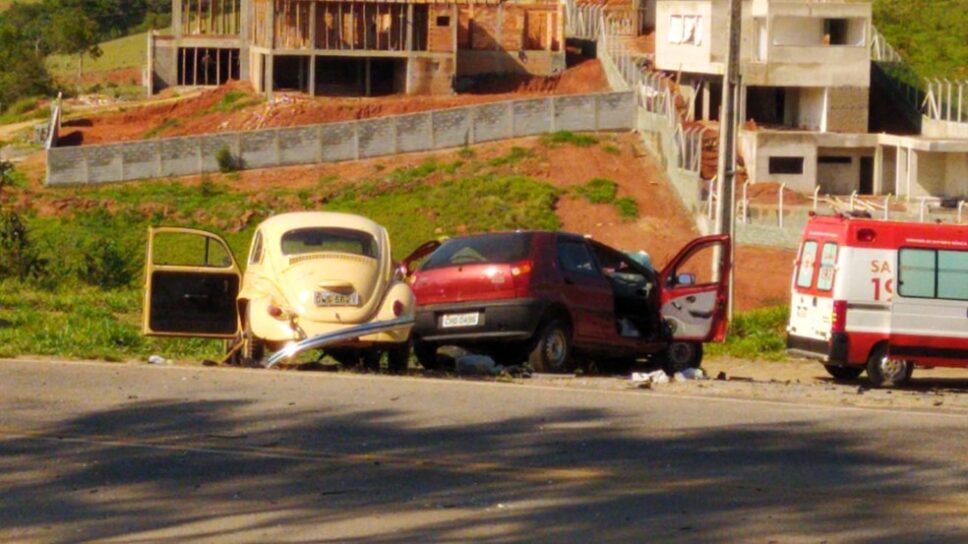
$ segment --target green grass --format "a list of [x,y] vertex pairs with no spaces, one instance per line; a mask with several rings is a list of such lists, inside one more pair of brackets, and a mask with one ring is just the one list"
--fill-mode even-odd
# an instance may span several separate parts
[[968,78],[968,0],[874,0],[873,9],[875,25],[902,56],[922,77]]
[[579,147],[590,147],[598,143],[598,139],[593,136],[585,134],[578,134],[568,131],[559,131],[554,133],[544,135],[541,139],[542,143],[547,146],[566,145],[573,145]]
[[[102,55],[95,59],[85,54],[84,65],[84,73],[107,72],[118,69],[143,67],[147,60],[147,33],[140,33],[105,42],[101,44]],[[76,76],[78,60],[77,55],[50,55],[46,63],[49,71],[57,78],[70,78]]]
[[624,219],[636,219],[639,215],[639,211],[637,203],[630,197],[624,197],[615,200],[614,205],[620,216]]
[[[193,185],[167,180],[89,187],[54,189],[56,198],[71,199],[76,203],[60,216],[41,215],[29,208],[24,214],[32,243],[48,271],[35,281],[0,280],[0,356],[45,355],[113,360],[138,359],[154,353],[177,359],[216,359],[222,348],[220,341],[145,338],[139,335],[146,227],[166,225],[195,227],[216,232],[225,238],[238,262],[242,263],[256,225],[274,212],[310,209],[352,212],[369,217],[388,228],[393,244],[393,257],[400,259],[426,240],[462,233],[529,228],[557,230],[561,226],[553,208],[560,192],[545,182],[506,171],[481,170],[481,162],[466,163],[430,159],[416,166],[377,173],[363,181],[348,185],[331,176],[322,177],[313,187],[296,189],[269,187],[253,193],[236,190],[225,175]],[[99,288],[104,278],[123,277],[121,287]]]
[[164,121],[145,132],[142,139],[152,139],[160,136],[166,130],[182,125],[177,119],[165,119]]
[[602,204],[611,203],[615,201],[617,195],[618,187],[614,181],[603,178],[595,178],[576,188],[576,192],[591,203],[598,204]]
[[493,167],[498,167],[512,165],[520,162],[532,156],[533,154],[531,150],[517,146],[513,146],[508,153],[502,156],[493,158],[487,163]]
[[250,97],[246,92],[232,90],[228,92],[223,96],[222,100],[203,113],[232,113],[260,103],[260,99],[254,97]]
[[785,358],[785,350],[786,346],[785,331],[789,314],[789,308],[784,306],[761,309],[736,314],[729,328],[729,334],[724,344],[709,344],[706,349],[708,354],[730,356],[739,358],[777,361]]

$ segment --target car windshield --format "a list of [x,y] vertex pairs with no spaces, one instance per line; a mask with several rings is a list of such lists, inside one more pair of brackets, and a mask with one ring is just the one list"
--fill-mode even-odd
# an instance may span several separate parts
[[312,253],[331,252],[345,253],[378,259],[377,243],[373,236],[365,232],[349,229],[326,227],[292,229],[283,235],[281,241],[282,254],[288,256]]
[[493,234],[453,239],[446,242],[432,254],[422,267],[423,270],[468,264],[501,264],[519,261],[527,259],[530,253],[531,241],[531,234],[508,233],[506,234]]

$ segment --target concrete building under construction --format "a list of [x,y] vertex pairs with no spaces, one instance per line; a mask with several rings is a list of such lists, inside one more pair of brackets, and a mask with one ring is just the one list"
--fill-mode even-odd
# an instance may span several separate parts
[[343,0],[173,0],[171,34],[151,34],[148,55],[151,92],[174,86],[210,86],[233,80],[249,80],[257,91],[271,95],[274,90],[300,91],[312,95],[450,94],[462,81],[493,74],[554,75],[565,69],[564,5],[554,0]]

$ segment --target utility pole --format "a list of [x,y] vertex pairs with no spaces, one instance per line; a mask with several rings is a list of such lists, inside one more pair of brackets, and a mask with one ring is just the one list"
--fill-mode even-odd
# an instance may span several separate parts
[[717,176],[722,188],[719,197],[719,217],[718,232],[731,236],[730,252],[727,258],[730,264],[729,271],[728,316],[732,320],[734,305],[735,250],[736,241],[735,232],[735,183],[737,164],[738,105],[741,99],[741,63],[740,59],[742,8],[743,0],[729,0],[729,19],[727,61],[723,84],[722,101],[720,120],[720,145]]

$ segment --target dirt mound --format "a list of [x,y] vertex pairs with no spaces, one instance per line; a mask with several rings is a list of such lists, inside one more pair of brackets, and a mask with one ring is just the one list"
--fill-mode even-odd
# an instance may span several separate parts
[[133,109],[126,112],[100,115],[66,122],[62,137],[65,145],[85,145],[161,137],[171,137],[229,131],[253,130],[345,121],[514,99],[535,95],[587,93],[608,90],[607,81],[598,60],[588,60],[568,69],[557,77],[510,80],[511,88],[499,88],[452,96],[395,96],[372,98],[319,97],[313,98],[300,94],[276,93],[272,101],[267,102],[253,92],[250,84],[236,82],[202,93],[195,97],[171,103]]

